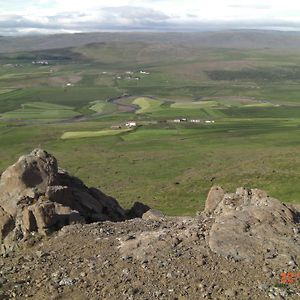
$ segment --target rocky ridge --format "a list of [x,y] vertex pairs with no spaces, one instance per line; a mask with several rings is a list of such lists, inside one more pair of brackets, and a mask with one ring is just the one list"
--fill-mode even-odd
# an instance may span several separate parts
[[123,221],[130,218],[141,217],[143,213],[150,208],[140,203],[136,203],[133,208],[129,211],[124,210],[115,199],[106,195],[96,188],[87,188],[81,180],[68,174],[66,171],[59,168],[56,159],[45,151],[37,148],[28,155],[20,157],[18,161],[7,169],[1,176],[0,185],[0,242],[3,253],[9,252],[21,241],[25,239],[33,233],[37,233],[45,235],[61,228],[67,225],[80,223],[82,224],[103,221]]
[[[204,211],[193,217],[169,217],[138,202],[128,212],[119,206],[116,200],[87,187],[78,179],[59,169],[55,158],[42,150],[35,150],[30,155],[22,157],[2,174],[0,184],[0,230],[4,257],[0,259],[0,298],[65,299],[284,299],[300,299],[300,290],[295,278],[299,272],[300,256],[300,214],[299,209],[270,197],[263,190],[238,188],[235,193],[228,193],[220,187],[212,187],[207,198]],[[282,284],[282,272],[296,275],[288,284]]]

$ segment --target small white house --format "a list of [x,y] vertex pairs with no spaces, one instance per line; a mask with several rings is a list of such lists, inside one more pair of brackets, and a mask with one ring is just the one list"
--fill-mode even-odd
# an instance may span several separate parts
[[126,122],[125,126],[129,128],[136,127],[137,125],[138,124],[134,121],[130,121]]
[[182,121],[179,119],[174,119],[173,122],[176,123],[180,123]]
[[205,123],[208,124],[212,124],[216,122],[214,120],[210,121],[211,120],[206,120]]
[[151,73],[144,71],[141,70],[140,73],[141,74],[149,75]]

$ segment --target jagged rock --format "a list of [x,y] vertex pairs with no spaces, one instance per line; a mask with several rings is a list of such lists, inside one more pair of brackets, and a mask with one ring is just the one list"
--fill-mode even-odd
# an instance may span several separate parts
[[2,241],[6,236],[12,229],[14,227],[14,223],[13,219],[9,214],[5,212],[3,208],[0,205],[0,244]]
[[25,197],[35,198],[40,195],[45,193],[48,186],[52,185],[56,182],[58,171],[56,159],[43,150],[36,149],[30,154],[25,156],[21,156],[17,162],[2,173],[0,184],[0,206],[9,214],[13,217],[16,217],[17,205],[19,200]]
[[208,213],[212,213],[220,202],[221,202],[224,196],[225,192],[221,187],[217,186],[213,186],[210,190],[207,197],[205,204],[205,209],[204,211]]
[[24,233],[36,231],[38,230],[38,226],[36,220],[36,219],[32,211],[27,207],[25,207],[23,211],[22,219],[23,229]]
[[[66,225],[77,223],[89,223],[97,221],[122,221],[130,217],[117,201],[94,188],[89,188],[79,179],[70,175],[65,171],[59,168],[56,159],[45,151],[40,149],[36,149],[29,154],[21,157],[15,164],[10,167],[1,175],[0,186],[0,245],[2,241],[6,245],[6,249],[11,248],[13,241],[17,241],[21,240],[31,232],[36,231],[43,234],[59,229]],[[9,235],[6,242],[3,240]]]
[[128,215],[129,215],[134,218],[135,217],[139,217],[140,219],[143,215],[143,214],[150,210],[150,207],[144,204],[139,202],[135,202],[132,208],[129,210]]
[[149,210],[142,215],[142,219],[144,220],[148,220],[159,221],[165,217],[165,215],[161,212],[157,210],[153,209],[151,209]]
[[81,216],[79,212],[75,210],[73,210],[69,207],[61,205],[57,203],[55,203],[55,210],[59,224],[60,224],[59,227],[63,227],[64,225],[73,224],[81,224],[85,223],[85,220],[83,216]]
[[41,230],[41,231],[44,229],[49,228],[57,223],[57,215],[55,209],[55,203],[48,200],[45,201],[39,201],[35,204],[27,208],[32,211],[34,217],[37,225],[37,228]]
[[277,265],[287,264],[292,257],[299,263],[299,250],[300,244],[299,240],[295,240],[292,234],[294,228],[299,221],[298,216],[299,213],[294,209],[268,196],[266,192],[255,189],[250,190],[242,188],[238,188],[236,193],[229,194],[224,194],[223,199],[219,202],[219,194],[216,194],[216,199],[210,199],[210,201],[218,204],[212,213],[214,220],[210,230],[208,242],[212,251],[226,257],[236,260],[244,260],[253,261],[267,253],[276,253],[276,257],[273,257],[272,262],[276,260]]
[[89,188],[89,192],[93,197],[97,199],[102,206],[103,208],[103,212],[105,212],[105,214],[109,216],[109,219],[115,220],[126,219],[127,215],[124,209],[120,207],[120,206],[117,201],[117,200],[104,194],[104,193],[99,190],[95,188]]

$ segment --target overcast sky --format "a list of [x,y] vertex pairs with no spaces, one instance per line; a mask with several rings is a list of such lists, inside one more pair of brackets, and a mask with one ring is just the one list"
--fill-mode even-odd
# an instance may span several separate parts
[[191,0],[92,0],[0,0],[0,35],[14,35],[38,33],[50,33],[104,31],[197,31],[227,29],[267,29],[290,30],[300,30],[300,0]]

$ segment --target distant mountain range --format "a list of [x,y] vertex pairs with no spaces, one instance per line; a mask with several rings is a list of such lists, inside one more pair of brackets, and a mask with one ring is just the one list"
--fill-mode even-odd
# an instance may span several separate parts
[[261,49],[265,48],[280,49],[296,49],[300,47],[300,32],[294,32],[271,31],[249,30],[238,30],[236,31],[221,31],[211,32],[189,33],[88,33],[70,34],[48,35],[43,35],[16,37],[7,37],[0,36],[0,53],[29,51],[75,47],[83,46],[91,43],[112,42],[136,42],[165,43],[177,45],[187,45],[198,48],[225,48],[248,49]]

